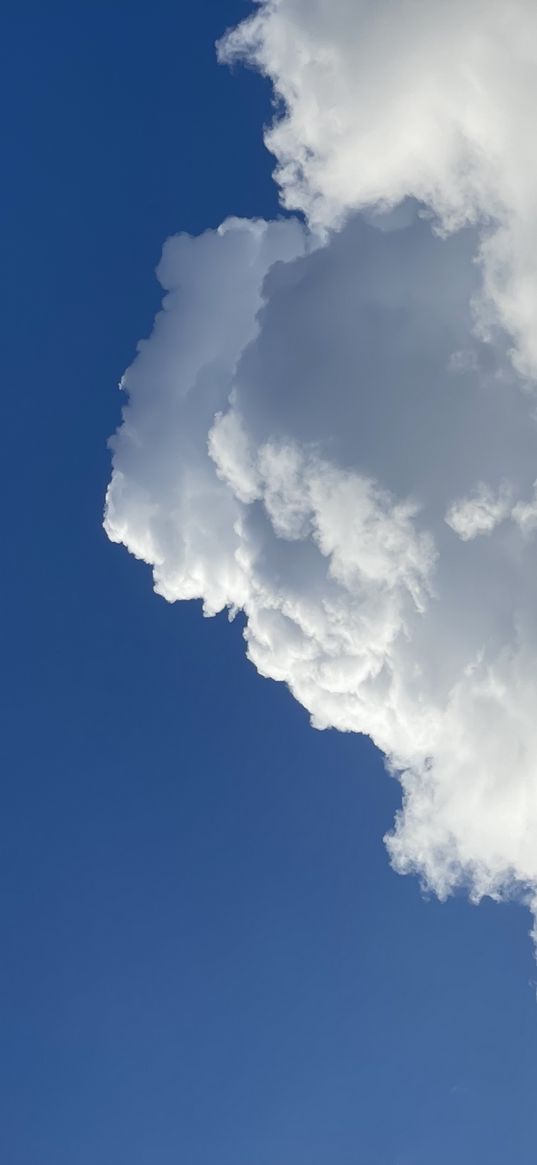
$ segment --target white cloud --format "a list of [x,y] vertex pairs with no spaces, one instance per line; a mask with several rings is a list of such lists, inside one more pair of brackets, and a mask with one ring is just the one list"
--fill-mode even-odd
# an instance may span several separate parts
[[[228,52],[247,51],[272,76],[290,111],[269,138],[283,166],[280,176],[287,204],[305,210],[315,229],[292,218],[273,223],[228,220],[218,231],[168,240],[158,274],[168,294],[154,330],[123,379],[128,399],[114,447],[114,471],[107,497],[106,532],[153,566],[156,590],[170,601],[201,597],[206,613],[243,610],[248,654],[262,674],[286,682],[318,726],[370,734],[403,782],[404,804],[387,847],[398,870],[413,870],[441,896],[463,883],[472,895],[519,893],[537,899],[537,633],[533,581],[537,562],[536,443],[533,394],[509,361],[514,342],[518,367],[532,365],[534,338],[520,304],[532,305],[537,267],[530,248],[533,165],[526,135],[527,185],[522,190],[522,141],[533,91],[531,31],[537,19],[527,4],[362,3],[343,0],[273,0],[227,41]],[[485,335],[474,314],[483,274],[505,327]],[[453,228],[474,222],[441,238],[422,213],[424,201]],[[494,266],[501,246],[512,248],[501,275]],[[486,236],[482,216],[494,213],[500,223]],[[402,199],[394,213],[381,211]]]
[[227,404],[237,359],[255,333],[263,275],[277,259],[290,259],[305,247],[304,232],[295,220],[274,224],[228,220],[217,232],[210,231],[194,240],[183,234],[167,241],[157,275],[167,293],[151,339],[140,344],[138,358],[123,378],[122,387],[129,395],[122,428],[113,443],[115,468],[106,501],[106,531],[113,541],[124,542],[135,555],[154,565],[156,590],[169,599],[202,598],[209,614],[243,601],[243,575],[235,556],[239,540],[233,529],[239,511],[233,495],[218,479],[207,453],[207,440],[216,412]]
[[533,498],[528,502],[521,500],[512,508],[512,517],[519,526],[523,533],[529,536],[537,529],[537,481],[533,485]]
[[465,541],[470,540],[481,534],[488,534],[492,532],[497,524],[510,515],[510,489],[504,482],[496,493],[483,483],[480,483],[471,497],[454,502],[450,507],[446,516],[446,523]]
[[531,0],[291,0],[260,0],[254,15],[228,34],[219,47],[222,59],[247,58],[271,78],[283,111],[265,137],[278,162],[277,176],[286,207],[303,211],[311,223],[324,227],[338,226],[350,211],[378,204],[394,205],[411,195],[430,207],[448,229],[469,222],[495,220],[495,228],[482,234],[485,289],[495,311],[513,336],[521,368],[532,373],[537,369],[537,281],[533,256],[536,250],[537,155],[534,149],[534,110],[537,105],[537,5]]

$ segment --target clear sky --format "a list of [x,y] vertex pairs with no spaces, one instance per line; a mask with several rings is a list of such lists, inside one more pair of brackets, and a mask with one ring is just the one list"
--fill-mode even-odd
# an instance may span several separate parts
[[275,215],[278,201],[259,127],[270,118],[270,90],[254,73],[217,66],[213,41],[247,9],[240,0],[27,2],[4,17],[3,346],[4,641],[0,874],[2,953],[0,968],[0,1159],[8,1165],[479,1165],[534,1165],[537,1128],[537,1012],[528,913],[521,908],[423,898],[417,880],[393,873],[382,840],[400,801],[400,787],[384,772],[381,755],[363,737],[316,731],[283,686],[262,679],[244,658],[239,621],[202,620],[199,603],[169,605],[153,595],[150,571],[106,539],[100,524],[109,471],[108,436],[119,424],[121,400],[116,387],[140,337],[149,333],[161,293],[152,273],[167,235],[215,226],[228,214]]

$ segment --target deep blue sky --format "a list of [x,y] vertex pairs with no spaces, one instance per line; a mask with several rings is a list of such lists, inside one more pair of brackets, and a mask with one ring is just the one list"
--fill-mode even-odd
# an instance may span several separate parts
[[537,1134],[537,1019],[527,915],[521,909],[423,901],[416,882],[392,874],[381,842],[398,802],[398,788],[367,741],[314,731],[283,688],[260,679],[244,659],[239,625],[203,620],[197,605],[170,606],[152,594],[149,570],[107,542],[99,524],[109,465],[106,440],[119,421],[118,379],[151,323],[160,295],[153,273],[164,237],[179,229],[198,231],[230,214],[274,214],[277,204],[259,128],[270,116],[268,89],[251,72],[232,75],[215,64],[213,39],[249,8],[239,1],[31,0],[9,10],[3,25],[3,250],[2,330],[4,615],[0,907],[2,954],[0,968],[0,1160],[8,1165],[451,1165],[534,1165]]

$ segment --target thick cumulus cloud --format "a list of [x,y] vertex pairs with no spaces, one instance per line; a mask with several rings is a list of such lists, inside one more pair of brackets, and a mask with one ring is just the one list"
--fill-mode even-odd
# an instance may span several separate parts
[[537,99],[537,6],[533,0],[261,0],[254,15],[226,37],[219,48],[223,59],[247,58],[271,78],[283,112],[265,137],[278,162],[277,176],[287,208],[303,210],[309,221],[325,228],[340,223],[351,210],[379,203],[393,205],[409,194],[426,203],[447,229],[484,219],[495,221],[495,228],[482,238],[486,299],[484,324],[490,311],[511,331],[522,371],[537,370],[537,281],[533,259],[536,249],[537,156],[533,147],[533,122]]
[[128,399],[113,445],[113,473],[107,496],[105,526],[110,537],[153,566],[156,591],[169,600],[200,598],[207,613],[244,611],[248,655],[263,675],[286,682],[317,726],[369,734],[403,784],[403,807],[387,844],[396,869],[415,872],[442,897],[462,883],[474,897],[518,892],[532,904],[537,896],[537,635],[534,588],[537,560],[537,472],[533,332],[528,323],[537,261],[521,245],[530,242],[533,162],[526,142],[526,190],[521,190],[523,128],[513,121],[536,87],[531,67],[533,12],[527,4],[382,2],[275,0],[259,5],[251,21],[227,37],[224,53],[247,55],[270,75],[286,107],[269,136],[287,205],[306,214],[270,223],[232,219],[195,239],[181,235],[166,242],[158,274],[166,293],[155,327],[121,382]]

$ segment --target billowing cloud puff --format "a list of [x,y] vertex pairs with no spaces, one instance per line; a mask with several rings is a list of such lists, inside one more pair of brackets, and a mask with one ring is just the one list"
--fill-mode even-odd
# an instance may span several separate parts
[[471,222],[495,220],[495,228],[482,237],[481,250],[485,271],[486,315],[492,310],[512,334],[521,369],[534,373],[537,368],[537,281],[533,257],[537,247],[537,156],[533,147],[533,122],[537,99],[537,7],[533,0],[261,0],[254,15],[230,33],[220,44],[221,59],[247,58],[271,78],[283,111],[265,137],[278,162],[277,176],[286,207],[303,211],[310,222],[326,228],[339,225],[350,211],[377,204],[394,205],[409,194],[429,206],[447,229]]
[[[271,133],[286,201],[307,215],[271,223],[233,219],[195,239],[180,235],[166,243],[158,275],[167,293],[153,332],[122,381],[128,400],[113,445],[113,473],[107,496],[105,526],[110,537],[153,566],[156,590],[170,601],[200,597],[206,613],[244,611],[248,655],[262,674],[287,683],[316,726],[369,734],[403,784],[403,807],[388,842],[392,862],[400,871],[414,871],[442,897],[462,883],[473,897],[519,892],[532,904],[537,896],[537,633],[534,592],[537,551],[535,394],[529,379],[534,339],[518,307],[533,297],[533,268],[526,254],[526,273],[512,255],[494,287],[491,255],[501,239],[521,230],[524,193],[518,190],[522,151],[508,131],[523,87],[534,84],[521,59],[532,52],[520,30],[535,21],[528,5],[442,3],[276,0],[260,5],[252,21],[227,37],[225,52],[245,52],[270,74],[288,109]],[[442,235],[433,226],[430,211],[451,229]],[[533,164],[527,150],[527,184],[533,180]]]

